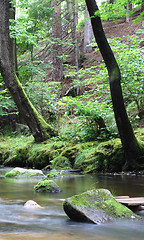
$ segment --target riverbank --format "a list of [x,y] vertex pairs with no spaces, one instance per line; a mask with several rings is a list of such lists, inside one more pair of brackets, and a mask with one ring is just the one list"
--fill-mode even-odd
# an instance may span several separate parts
[[[101,142],[99,141],[80,143],[75,144],[75,143],[69,141],[65,141],[60,138],[52,138],[40,144],[36,144],[32,136],[17,135],[12,137],[0,137],[0,164],[5,166],[16,167],[23,167],[43,169],[54,169],[52,168],[61,169],[78,169],[85,173],[91,173],[100,172],[105,173],[122,172],[124,171],[125,161],[124,155],[120,139],[118,138],[114,138],[110,140]],[[136,136],[139,142],[143,147],[144,143],[144,127],[135,131]],[[144,168],[144,164],[138,164],[134,172],[143,172]]]

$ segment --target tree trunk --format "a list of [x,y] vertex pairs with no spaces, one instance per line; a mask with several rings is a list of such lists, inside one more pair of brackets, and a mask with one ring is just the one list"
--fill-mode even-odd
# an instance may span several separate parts
[[121,81],[121,76],[118,64],[117,63],[113,53],[109,45],[103,29],[100,17],[97,15],[95,15],[95,12],[98,11],[98,7],[95,1],[96,0],[86,0],[87,7],[91,18],[91,21],[95,38],[106,65],[108,72],[109,76],[110,88],[113,106],[113,108],[118,129],[120,137],[124,151],[126,159],[126,163],[125,167],[129,170],[133,170],[133,169],[137,168],[138,164],[143,160],[142,154],[142,150],[139,145],[133,131],[132,127],[128,118],[124,103],[120,81]]
[[10,18],[9,11],[9,1],[7,0],[1,0],[0,3],[1,14],[0,15],[0,70],[5,83],[11,94],[14,100],[21,115],[24,119],[28,126],[29,126],[30,130],[34,137],[36,142],[40,142],[45,140],[50,137],[55,135],[55,132],[51,126],[46,123],[42,117],[36,110],[29,100],[12,68],[12,61],[10,45],[9,26],[9,16]]
[[[12,59],[12,68],[17,74],[17,61],[16,46],[16,38],[11,38],[10,41],[11,57]],[[15,19],[15,6],[14,8],[10,2],[10,19],[16,20]]]
[[54,9],[53,22],[52,33],[53,41],[55,42],[52,47],[52,55],[53,69],[54,67],[52,74],[52,80],[56,82],[62,82],[64,78],[63,71],[63,63],[62,58],[60,58],[62,54],[62,46],[60,40],[61,42],[62,37],[62,33],[61,16],[61,0],[56,1],[54,0],[51,3],[51,5]]
[[76,5],[76,1],[74,0],[72,2],[72,23],[71,21],[72,29],[72,40],[74,47],[75,64],[75,66],[78,71],[79,61],[79,53],[78,44],[77,33],[76,29],[78,18],[77,13],[78,15]]
[[128,1],[126,8],[126,22],[129,22],[130,20],[129,12],[132,11],[132,4],[129,2]]
[[144,0],[142,0],[141,11],[142,13],[144,10]]
[[91,21],[86,19],[90,18],[89,17],[89,14],[87,8],[87,6],[85,6],[85,19],[84,34],[84,45],[83,49],[84,53],[91,52],[92,52],[92,47],[89,45],[92,43],[92,39],[94,38],[93,32],[91,24]]

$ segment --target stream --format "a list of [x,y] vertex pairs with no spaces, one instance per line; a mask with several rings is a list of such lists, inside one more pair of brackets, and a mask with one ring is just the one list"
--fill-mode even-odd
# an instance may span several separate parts
[[[55,181],[63,191],[60,193],[38,193],[33,190],[34,185],[41,179],[32,177],[28,178],[6,179],[3,177],[4,173],[10,170],[10,168],[0,168],[0,240],[32,240],[44,240],[48,239],[53,240],[95,240],[121,240],[125,239],[130,240],[140,240],[144,239],[144,221],[127,221],[123,220],[99,225],[73,222],[68,218],[63,209],[63,203],[64,199],[73,195],[82,193],[83,192],[95,188],[104,188],[109,189],[114,196],[123,195],[128,195],[132,197],[140,197],[144,196],[144,176],[102,176],[94,174],[90,175],[73,174],[56,179]],[[44,208],[32,210],[27,210],[22,207],[27,200],[33,200],[42,206]],[[144,219],[144,210],[138,212]]]

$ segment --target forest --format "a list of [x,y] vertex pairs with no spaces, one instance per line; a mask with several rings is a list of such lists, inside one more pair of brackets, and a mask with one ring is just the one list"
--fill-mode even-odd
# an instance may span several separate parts
[[0,18],[0,140],[0,165],[8,167],[21,167],[43,169],[50,169],[79,170],[84,173],[109,173],[132,172],[143,174],[144,168],[144,0],[105,0],[101,1],[89,0],[10,0],[0,0],[1,13]]

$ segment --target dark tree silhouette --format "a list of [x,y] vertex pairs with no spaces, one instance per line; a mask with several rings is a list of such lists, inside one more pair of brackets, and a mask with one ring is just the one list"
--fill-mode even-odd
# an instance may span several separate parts
[[128,118],[128,117],[124,103],[121,86],[121,75],[119,67],[112,51],[106,37],[104,32],[99,14],[99,10],[95,0],[86,0],[87,7],[88,9],[95,38],[103,58],[107,68],[109,76],[109,79],[111,95],[115,117],[116,122],[120,137],[124,151],[126,160],[125,169],[130,170],[132,170],[139,167],[140,165],[144,160],[144,149],[140,145],[137,140],[135,136],[130,122]]

